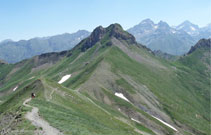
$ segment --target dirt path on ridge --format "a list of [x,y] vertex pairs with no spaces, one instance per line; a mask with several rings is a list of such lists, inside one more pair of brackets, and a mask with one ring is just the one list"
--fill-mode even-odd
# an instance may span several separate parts
[[37,107],[33,107],[33,106],[26,104],[31,101],[31,98],[27,98],[29,99],[26,99],[23,103],[24,106],[28,107],[32,107],[32,108],[31,112],[27,112],[27,115],[26,113],[25,118],[32,122],[32,124],[36,126],[37,127],[41,127],[44,133],[42,134],[45,135],[62,135],[62,133],[57,129],[51,126],[50,125],[49,123],[39,116],[38,111],[39,113],[39,109]]

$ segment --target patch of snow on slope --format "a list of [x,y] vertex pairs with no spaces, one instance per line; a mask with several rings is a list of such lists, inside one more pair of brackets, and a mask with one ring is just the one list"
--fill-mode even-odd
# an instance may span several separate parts
[[185,27],[182,25],[177,29],[181,29]]
[[67,80],[71,77],[71,74],[63,76],[59,82],[57,83],[61,84]]
[[159,27],[156,25],[155,24],[154,29],[157,29]]
[[29,79],[29,80],[34,78],[34,76],[30,78]]
[[131,118],[131,120],[137,122],[137,123],[141,123],[141,122],[133,118]]
[[127,102],[131,102],[121,93],[115,93],[115,96],[119,97],[127,101]]
[[13,91],[17,91],[15,90],[19,87],[17,86],[13,89]]
[[190,26],[191,30],[194,31],[196,30],[194,27]]
[[151,116],[161,122],[165,125],[171,128],[175,131],[179,131],[178,130],[169,124],[158,118],[154,116]]
[[170,31],[173,33],[176,33],[176,31],[174,30]]

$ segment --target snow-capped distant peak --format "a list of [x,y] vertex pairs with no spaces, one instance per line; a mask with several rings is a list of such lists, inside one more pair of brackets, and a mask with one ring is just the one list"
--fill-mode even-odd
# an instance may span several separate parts
[[192,24],[191,22],[187,21],[184,22],[176,27],[178,30],[183,30],[187,32],[191,32],[196,31],[199,29],[198,25]]
[[147,24],[154,25],[154,22],[150,19],[146,19],[144,20],[139,24]]

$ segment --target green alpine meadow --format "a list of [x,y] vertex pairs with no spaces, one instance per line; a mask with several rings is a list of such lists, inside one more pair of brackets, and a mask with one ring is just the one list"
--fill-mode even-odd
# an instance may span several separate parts
[[94,29],[92,33],[71,49],[59,52],[51,52],[45,53],[14,63],[8,63],[4,60],[0,60],[0,134],[5,135],[61,135],[166,135],[210,135],[210,122],[211,118],[210,113],[210,81],[211,83],[210,75],[211,65],[210,60],[211,52],[211,38],[200,39],[188,52],[181,56],[165,55],[161,53],[159,55],[144,45],[137,42],[134,36],[124,30],[120,24],[115,23],[105,27],[100,26]]

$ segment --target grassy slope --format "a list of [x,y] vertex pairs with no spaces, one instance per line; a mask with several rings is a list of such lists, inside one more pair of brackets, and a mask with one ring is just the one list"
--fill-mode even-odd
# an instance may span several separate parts
[[[95,46],[93,47],[87,51],[88,52],[74,62],[74,64],[71,64],[69,67],[67,62],[62,62],[60,66],[57,67],[68,67],[68,69],[66,73],[67,74],[71,73],[75,71],[79,71],[79,74],[75,75],[77,76],[74,76],[64,83],[65,86],[70,87],[74,89],[79,86],[83,83],[87,81],[93,72],[96,68],[96,67],[100,61],[102,61],[105,56],[103,55],[108,55],[107,53],[110,48],[108,49],[104,49],[108,46],[105,46],[101,48],[98,51],[99,54],[101,54],[94,59],[90,61],[90,57],[92,56],[95,51],[97,47]],[[85,66],[80,63],[86,63],[84,62],[89,62],[89,64]],[[129,88],[130,86],[126,84],[126,86],[124,83],[123,87]],[[61,69],[56,70],[53,68],[55,71],[59,71]],[[116,83],[120,83],[122,82],[118,82]],[[83,66],[83,68],[80,67]],[[113,98],[115,97],[116,99],[115,95]],[[76,69],[78,70],[73,70]],[[57,79],[56,81],[58,81]],[[117,100],[116,102],[118,102]]]
[[[24,133],[24,132],[21,134],[26,135],[33,134],[33,132],[29,132],[32,131],[34,131],[36,129],[32,124],[31,126],[31,122],[30,122],[23,117],[26,113],[28,110],[29,112],[31,108],[26,108],[26,107],[22,105],[24,100],[30,96],[31,92],[35,92],[39,97],[42,97],[43,95],[43,86],[40,80],[35,80],[37,81],[31,81],[27,86],[23,87],[21,87],[19,91],[17,91],[9,96],[7,97],[6,101],[1,104],[0,107],[0,118],[2,121],[2,123],[0,125],[0,131],[2,131],[2,129],[7,130],[10,132],[13,131],[24,130],[30,131],[28,132]],[[3,120],[4,118],[4,122]],[[4,123],[5,122],[7,123]]]
[[[205,133],[209,134],[209,124],[210,118],[209,114],[210,110],[208,106],[210,98],[207,93],[209,89],[209,80],[204,79],[202,75],[189,68],[180,62],[170,63],[158,59],[142,49],[138,48],[130,48],[134,51],[135,50],[142,55],[148,56],[153,60],[157,61],[167,68],[167,70],[162,70],[158,68],[154,68],[149,65],[138,62],[132,59],[118,48],[112,46],[111,48],[107,49],[106,43],[102,42],[102,43],[94,46],[77,59],[80,54],[80,50],[76,48],[71,57],[65,58],[57,63],[54,67],[41,71],[35,74],[27,75],[30,71],[32,65],[25,63],[23,67],[18,72],[14,73],[14,78],[11,78],[7,85],[1,88],[2,91],[16,85],[17,82],[23,82],[18,91],[23,91],[25,86],[29,85],[34,80],[22,81],[34,75],[39,76],[42,74],[42,78],[47,78],[57,81],[65,74],[75,73],[77,74],[64,83],[64,86],[73,88],[75,89],[88,80],[100,62],[105,61],[111,65],[113,73],[119,76],[119,74],[124,74],[130,76],[137,82],[145,85],[156,95],[164,107],[160,109],[165,111],[175,122],[178,121]],[[138,123],[132,123],[133,126],[131,127],[113,117],[116,115],[123,117],[116,111],[109,106],[105,105],[98,101],[90,97],[96,104],[110,113],[114,116],[110,116],[104,111],[92,103],[89,102],[85,96],[66,88],[64,88],[54,82],[44,80],[45,91],[48,95],[53,88],[58,88],[60,92],[54,92],[52,96],[52,100],[49,102],[42,96],[31,103],[40,108],[41,115],[54,126],[68,134],[138,134],[133,131],[135,127],[141,129],[142,127],[135,125]],[[13,93],[8,98],[4,99],[5,103],[1,107],[1,111],[9,110],[3,108],[11,108],[16,109],[21,105],[22,99],[16,106],[12,107],[11,103],[18,101],[14,99],[17,93]],[[128,93],[133,93],[134,89],[127,81],[121,78],[116,83],[128,90]],[[61,96],[64,92],[75,97],[73,99],[68,96]],[[113,96],[112,97],[117,103],[121,103],[117,97]],[[144,127],[144,131],[151,133],[152,132]],[[28,122],[23,122],[19,127],[21,127]],[[175,66],[177,69],[175,70],[170,67]],[[103,47],[98,48],[100,44]],[[5,71],[10,69],[4,68]],[[126,105],[123,101],[124,107]],[[6,103],[9,103],[9,107]],[[196,117],[197,114],[200,117]]]
[[[197,89],[200,87],[200,89],[207,89],[209,86],[208,81],[201,78],[203,77],[193,72],[185,66],[177,63],[167,63],[162,60],[157,60],[161,63],[167,67],[167,72],[164,70],[157,70],[147,65],[139,63],[129,57],[116,47],[112,48],[105,57],[106,61],[112,65],[113,73],[118,73],[119,71],[122,73],[133,77],[134,80],[145,85],[158,97],[160,101],[163,105],[163,109],[176,122],[176,120],[189,126],[198,129],[199,131],[208,133],[209,129],[209,109],[207,109],[209,97],[204,100],[203,92]],[[63,84],[68,87],[75,88],[85,81],[89,79],[89,77],[94,70],[97,65],[96,62],[98,61],[92,63],[86,67],[81,66],[81,63],[87,62],[96,48],[96,46],[88,51],[85,55],[77,60],[74,64],[74,66],[70,66],[68,70],[70,73],[78,71],[80,72],[78,75],[68,80],[68,81]],[[129,90],[133,89],[127,83],[123,82],[123,78],[116,83],[118,84],[122,83],[122,86]],[[135,50],[139,50],[141,54],[150,55],[141,49],[135,48]],[[178,68],[178,70],[174,70],[170,67],[174,66]],[[184,72],[188,72],[192,74],[184,74]],[[200,84],[200,86],[196,87],[195,83],[196,84]],[[196,115],[200,115],[201,117],[196,118]],[[61,64],[65,67],[66,65]],[[154,56],[149,56],[153,58]]]
[[64,131],[65,134],[87,134],[85,135],[92,134],[138,134],[132,130],[135,128],[129,126],[126,124],[117,119],[112,115],[107,114],[107,113],[88,100],[88,98],[84,96],[79,93],[63,87],[59,85],[54,82],[45,81],[45,85],[47,86],[46,90],[50,90],[51,92],[52,88],[51,87],[58,89],[60,91],[57,91],[53,92],[51,101],[46,103],[45,99],[40,98],[40,99],[33,100],[32,104],[40,108],[40,112],[42,116],[54,126],[58,128],[63,131]]
[[[31,104],[38,107],[40,110],[40,115],[45,119],[53,126],[59,129],[65,133],[63,134],[80,134],[84,135],[103,134],[114,134],[112,135],[121,134],[129,134],[133,135],[138,134],[134,130],[137,125],[131,122],[131,126],[124,123],[117,119],[113,114],[118,113],[114,110],[110,109],[109,114],[108,114],[102,109],[101,109],[100,105],[95,105],[98,103],[93,104],[87,97],[64,87],[58,84],[53,81],[43,80],[38,80],[33,82],[28,86],[21,89],[14,94],[16,95],[11,95],[9,99],[0,106],[1,114],[1,118],[5,116],[5,114],[11,114],[15,117],[19,115],[24,116],[25,112],[31,109],[26,107],[22,106],[23,101],[29,96],[32,91],[37,94],[37,99],[32,100]],[[18,130],[23,129],[32,131],[36,129],[30,124],[30,122],[21,117],[18,121],[16,125],[12,125],[14,130]],[[23,132],[23,134],[28,134],[28,132]],[[53,93],[52,90],[56,90]],[[50,100],[49,97],[53,97]],[[5,128],[4,126],[0,128]]]
[[[204,79],[200,74],[196,74],[189,69],[187,69],[188,73],[184,75],[184,71],[180,68],[182,70],[173,71],[169,69],[162,71],[156,70],[139,63],[135,61],[130,58],[120,50],[117,48],[113,48],[109,53],[106,58],[107,61],[113,65],[113,72],[116,73],[120,71],[122,73],[133,77],[136,81],[145,85],[155,94],[159,97],[159,101],[160,100],[164,107],[163,109],[174,119],[186,124],[199,130],[202,132],[209,133],[209,118],[210,120],[209,113],[209,98],[204,96],[208,95],[209,91],[209,80]],[[202,117],[196,118],[196,114],[200,115]],[[184,65],[183,68],[187,68]],[[176,64],[172,66],[177,66]]]

